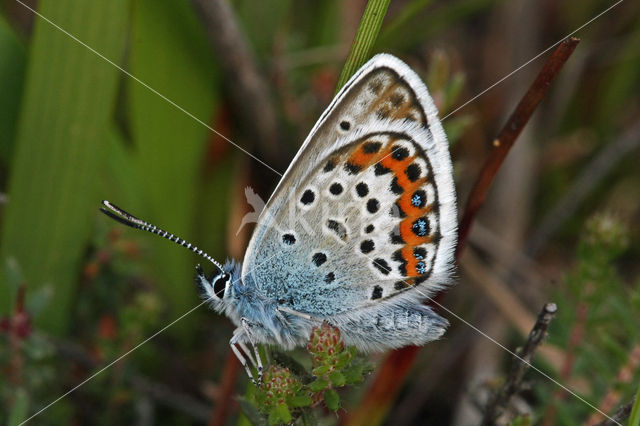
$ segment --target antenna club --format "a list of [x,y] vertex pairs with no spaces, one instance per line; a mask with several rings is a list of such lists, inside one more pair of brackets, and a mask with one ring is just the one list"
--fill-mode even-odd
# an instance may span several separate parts
[[99,210],[111,218],[127,226],[152,233],[176,243],[203,257],[211,262],[222,272],[224,272],[222,265],[216,261],[210,256],[202,250],[183,239],[159,228],[152,224],[142,220],[132,215],[106,200],[102,200],[102,206]]

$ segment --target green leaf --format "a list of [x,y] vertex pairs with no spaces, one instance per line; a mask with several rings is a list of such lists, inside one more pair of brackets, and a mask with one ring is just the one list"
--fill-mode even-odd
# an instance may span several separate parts
[[323,397],[325,404],[329,409],[333,411],[337,411],[340,407],[340,398],[338,394],[335,390],[331,389],[328,389],[330,390],[326,390],[323,394]]
[[322,365],[317,367],[312,370],[312,374],[317,377],[321,377],[327,374],[331,368],[331,366],[327,365]]
[[363,379],[363,367],[360,365],[355,365],[343,370],[342,370],[345,380],[346,384],[353,384],[361,382]]
[[284,423],[290,423],[291,421],[291,415],[289,410],[286,404],[282,403],[281,403],[276,406],[279,416],[280,420]]
[[[23,271],[29,288],[34,289],[51,282],[54,293],[51,301],[36,320],[36,325],[44,331],[62,333],[67,328],[71,302],[76,294],[75,287],[81,260],[92,231],[91,222],[96,214],[100,176],[95,172],[103,160],[116,95],[117,83],[120,73],[116,68],[41,18],[36,18],[31,44],[10,175],[8,193],[10,198],[0,232],[0,267],[4,268],[5,259],[14,256]],[[71,0],[43,0],[38,3],[38,12],[117,64],[122,60],[129,7],[128,0],[99,1]],[[5,285],[0,285],[0,312],[6,312],[14,298]]]
[[[214,101],[217,97],[214,82],[216,68],[202,26],[189,2],[140,0],[133,2],[130,63],[132,74],[185,110],[183,111],[135,81],[127,80],[127,97],[131,123],[131,135],[136,148],[135,165],[141,177],[139,197],[145,201],[141,204],[147,209],[136,213],[162,224],[164,228],[200,246],[201,242],[196,239],[192,227],[199,201],[196,192],[205,143],[211,132],[206,127],[184,112],[185,111],[207,124],[213,114]],[[185,278],[193,275],[194,257],[186,250],[181,250],[159,238],[147,238],[148,243],[153,249],[151,262],[154,266],[152,272],[157,280],[163,294],[171,304],[174,313],[182,313],[197,303],[197,296],[185,283]],[[178,324],[179,329],[186,330],[195,316],[189,316]]]
[[277,407],[273,407],[270,411],[268,417],[268,421],[269,425],[277,425],[281,423],[280,416],[280,414]]
[[337,387],[341,387],[345,385],[346,380],[344,375],[340,371],[336,370],[329,374],[329,378],[332,384]]
[[305,393],[301,393],[294,396],[289,400],[290,406],[294,408],[303,407],[304,407],[308,406],[312,404],[312,399],[309,395]]
[[18,120],[19,106],[23,88],[26,59],[25,49],[20,41],[2,15],[0,15],[0,111],[3,111],[0,115],[0,165],[9,166],[14,143],[16,124]]
[[338,356],[338,360],[335,366],[336,368],[340,369],[346,366],[353,358],[353,356],[350,351],[345,351]]
[[348,57],[344,66],[338,82],[336,92],[340,90],[348,80],[369,58],[374,44],[386,13],[390,0],[369,0],[362,17]]
[[26,391],[22,388],[19,388],[13,392],[13,404],[10,409],[7,425],[10,426],[16,426],[20,424],[26,420],[28,413],[29,397]]
[[323,390],[329,387],[329,381],[324,379],[318,379],[309,384],[309,389],[314,392],[318,392]]

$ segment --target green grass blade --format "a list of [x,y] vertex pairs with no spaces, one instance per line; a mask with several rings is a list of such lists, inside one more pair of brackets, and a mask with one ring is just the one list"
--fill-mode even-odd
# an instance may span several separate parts
[[629,421],[629,426],[640,426],[640,385],[639,385],[637,393],[636,393],[634,405],[633,405]]
[[[69,311],[85,246],[91,231],[91,223],[96,211],[98,178],[95,172],[102,160],[106,134],[114,103],[118,70],[40,18],[36,18],[17,132],[8,192],[10,200],[7,206],[0,243],[0,268],[7,258],[15,258],[23,271],[29,290],[50,283],[55,291],[50,302],[35,321],[43,330],[62,333],[68,324]],[[128,1],[44,0],[38,3],[40,13],[112,60],[119,62],[124,48]],[[4,283],[0,287],[0,311],[7,312],[15,298]]]
[[22,94],[26,56],[24,47],[2,15],[0,15],[0,128],[0,167],[6,167],[12,154],[20,99]]
[[20,387],[13,392],[13,404],[10,409],[9,415],[7,421],[7,426],[18,426],[27,418],[29,406],[29,396],[24,388]]
[[[193,227],[196,210],[200,205],[198,194],[205,143],[210,134],[208,129],[138,83],[128,79],[127,96],[136,167],[140,177],[139,187],[143,210],[135,213],[201,247],[201,241],[195,233]],[[215,65],[202,27],[189,2],[139,0],[134,3],[132,21],[131,70],[134,75],[203,121],[210,122],[216,97],[215,80]],[[144,246],[152,248],[152,272],[163,294],[171,304],[173,314],[181,314],[199,301],[193,283],[195,260],[191,253],[165,240],[144,234]],[[188,324],[189,319],[180,323]]]
[[360,23],[348,57],[344,66],[338,82],[336,92],[341,89],[351,76],[369,59],[372,48],[375,42],[388,8],[390,0],[369,0],[367,4]]

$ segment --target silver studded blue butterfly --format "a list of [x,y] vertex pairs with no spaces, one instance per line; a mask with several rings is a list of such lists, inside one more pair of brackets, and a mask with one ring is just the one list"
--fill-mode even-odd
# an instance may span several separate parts
[[456,201],[448,143],[432,100],[423,82],[406,64],[391,55],[381,54],[371,59],[349,80],[319,119],[292,162],[261,214],[242,263],[231,261],[221,265],[199,249],[183,240],[133,216],[106,201],[102,211],[124,224],[158,234],[189,248],[213,262],[220,270],[208,278],[199,266],[196,281],[213,309],[228,316],[237,327],[229,345],[252,378],[247,359],[255,366],[261,380],[262,364],[255,344],[276,344],[288,349],[305,344],[313,327],[324,321],[340,329],[345,343],[364,351],[376,351],[410,345],[419,345],[440,338],[448,323],[422,302],[449,282],[456,239]]

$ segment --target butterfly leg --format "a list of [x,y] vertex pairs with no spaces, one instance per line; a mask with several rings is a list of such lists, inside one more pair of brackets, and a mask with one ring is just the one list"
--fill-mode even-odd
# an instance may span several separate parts
[[244,333],[247,337],[254,351],[255,356],[257,363],[258,380],[258,384],[262,384],[263,370],[263,366],[259,351],[254,339],[251,333],[250,328],[250,323],[244,316],[241,320],[241,325],[243,329]]
[[298,316],[305,319],[310,320],[314,319],[313,318],[312,316],[301,312],[296,311],[292,309],[283,306],[279,306],[276,308],[276,312],[283,312],[288,313],[292,315]]
[[243,342],[239,342],[237,345],[239,346],[242,351],[242,352],[246,357],[254,368],[258,369],[258,367],[254,358],[250,350]]
[[257,382],[256,381],[253,376],[253,374],[250,369],[245,358],[236,346],[237,342],[234,342],[234,338],[232,338],[230,342],[230,346],[234,354],[241,364],[245,370],[248,376],[254,385],[258,386]]

